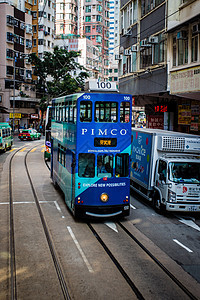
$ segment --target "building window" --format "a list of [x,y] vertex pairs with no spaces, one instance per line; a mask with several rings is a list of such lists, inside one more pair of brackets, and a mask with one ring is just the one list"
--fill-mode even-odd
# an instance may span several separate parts
[[140,62],[141,66],[142,69],[152,65],[152,47],[149,47],[145,49],[140,52],[141,58]]
[[14,42],[14,36],[11,32],[7,32],[7,42]]
[[85,22],[91,22],[91,16],[86,16],[85,18]]
[[86,5],[85,11],[86,13],[91,12],[91,5],[87,6]]
[[178,61],[178,65],[183,65],[188,63],[188,35],[186,31],[181,31],[177,33],[177,39]]
[[85,26],[85,31],[86,33],[90,33],[91,31],[91,26]]
[[6,75],[9,76],[10,76],[14,74],[13,69],[13,67],[11,66],[6,66]]
[[164,62],[165,56],[165,43],[164,36],[161,34],[157,36],[158,40],[158,43],[152,45],[153,49],[154,56],[153,57],[153,64],[158,64]]
[[14,56],[14,54],[13,50],[9,49],[6,49],[6,58],[9,59],[10,58],[11,60]]
[[160,5],[162,3],[166,1],[164,0],[142,0],[141,3],[141,16],[143,16],[152,10],[156,7]]
[[193,35],[192,40],[191,59],[192,62],[196,62],[198,59],[198,35],[194,36]]
[[14,20],[13,16],[7,15],[7,23],[5,24],[12,26],[13,26],[13,20]]
[[176,42],[176,37],[174,37],[173,40],[173,66],[176,66],[176,49],[177,51]]

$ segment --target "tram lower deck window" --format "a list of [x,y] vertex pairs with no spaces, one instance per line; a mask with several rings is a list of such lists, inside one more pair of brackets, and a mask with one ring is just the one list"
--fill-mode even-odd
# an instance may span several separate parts
[[109,155],[103,154],[105,155],[98,155],[97,158],[97,176],[100,177],[112,177],[113,175],[113,155]]
[[95,155],[93,154],[81,153],[79,154],[78,171],[78,176],[81,177],[86,177],[91,178],[95,176]]
[[127,177],[129,173],[129,154],[117,154],[115,157],[115,176],[118,177]]

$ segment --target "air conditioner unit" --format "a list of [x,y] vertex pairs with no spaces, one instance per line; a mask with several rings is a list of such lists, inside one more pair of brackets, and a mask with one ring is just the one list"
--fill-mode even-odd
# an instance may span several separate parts
[[187,32],[182,30],[182,31],[177,32],[177,37],[178,41],[180,39],[186,39],[187,35]]
[[127,28],[124,34],[127,36],[131,36],[132,32],[132,29],[130,27],[128,30]]
[[140,46],[143,47],[145,47],[147,43],[146,38],[145,40],[141,40],[140,42]]
[[127,49],[125,49],[124,54],[126,56],[132,55],[131,54],[131,50]]
[[158,42],[158,37],[149,37],[148,42],[148,43],[153,44],[159,43]]
[[131,48],[132,53],[133,52],[137,52],[138,50],[138,46],[136,45],[132,45]]
[[115,60],[121,60],[122,58],[122,56],[120,55],[115,55]]
[[200,32],[200,22],[199,24],[195,24],[192,29],[192,33],[195,34]]

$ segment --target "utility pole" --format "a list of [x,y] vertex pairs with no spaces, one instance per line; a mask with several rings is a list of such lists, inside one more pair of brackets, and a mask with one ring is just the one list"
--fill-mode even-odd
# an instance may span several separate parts
[[15,67],[16,59],[18,58],[14,57],[14,68],[13,83],[13,134],[14,136],[15,128]]

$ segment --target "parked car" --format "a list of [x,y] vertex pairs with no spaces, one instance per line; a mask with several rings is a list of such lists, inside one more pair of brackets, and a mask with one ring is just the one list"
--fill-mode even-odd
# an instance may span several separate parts
[[24,129],[20,130],[20,132],[18,136],[19,139],[22,140],[33,140],[38,139],[38,141],[41,137],[41,133],[37,132],[35,129],[29,128],[31,129]]

